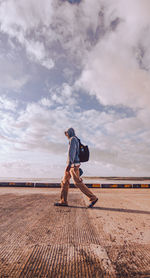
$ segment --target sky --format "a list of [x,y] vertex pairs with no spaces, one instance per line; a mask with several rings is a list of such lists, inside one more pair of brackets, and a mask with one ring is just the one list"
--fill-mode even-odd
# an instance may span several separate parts
[[88,145],[90,150],[90,161],[81,165],[85,176],[150,176],[150,40],[150,0],[144,0],[26,0],[0,0],[0,159],[1,177],[40,178],[62,177],[67,159],[68,141],[64,134],[65,129],[73,127],[84,145]]

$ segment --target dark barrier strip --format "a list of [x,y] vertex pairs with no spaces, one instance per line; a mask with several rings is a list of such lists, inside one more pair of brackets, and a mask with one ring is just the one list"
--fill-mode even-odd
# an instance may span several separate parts
[[[29,187],[46,188],[59,188],[61,187],[60,183],[43,183],[25,182],[0,182],[0,187]],[[150,184],[85,184],[90,188],[150,188]],[[76,188],[76,186],[75,185],[71,183],[70,186],[70,188]]]

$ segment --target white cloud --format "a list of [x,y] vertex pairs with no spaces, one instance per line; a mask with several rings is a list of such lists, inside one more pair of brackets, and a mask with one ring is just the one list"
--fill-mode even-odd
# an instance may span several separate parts
[[[150,77],[149,72],[145,72],[144,67],[149,68],[150,64],[150,47],[149,49],[150,42],[149,38],[150,30],[149,5],[150,5],[149,1],[145,0],[145,1],[103,1],[105,14],[105,28],[108,30],[102,40],[93,48],[89,54],[88,60],[85,62],[85,66],[81,76],[76,84],[87,90],[88,93],[96,95],[100,102],[106,105],[114,105],[123,104],[132,107],[148,107],[150,100],[150,96],[149,92],[150,84]],[[142,62],[144,66],[141,68],[138,62],[138,55],[141,55],[139,47],[143,47],[144,55]],[[116,30],[112,31],[110,27],[112,23],[116,18],[120,18],[121,20]]]
[[93,48],[85,65],[85,67],[80,78],[76,83],[76,85],[84,89],[89,93],[97,96],[100,102],[105,105],[116,105],[121,104],[126,105],[130,107],[143,107],[147,106],[150,101],[150,96],[149,92],[150,84],[150,76],[148,72],[140,68],[138,64],[134,55],[133,48],[129,47],[126,43],[123,43],[121,37],[123,32],[120,27],[120,33],[116,32],[107,36],[101,43],[101,41]]
[[[60,182],[63,175],[63,164],[62,166],[59,162],[59,165],[53,161],[53,164],[51,164],[51,156],[48,161],[45,156],[40,155],[42,154],[36,154],[34,157],[35,160],[29,160],[29,158],[26,160],[24,157],[16,159],[9,158],[7,162],[0,162],[1,172],[1,180],[7,180],[11,181],[15,178],[21,178],[27,181],[35,179],[37,181],[38,178],[40,182],[44,181],[47,182],[47,179],[52,182],[52,178],[58,178],[58,172]],[[8,168],[9,170],[9,177],[8,174]]]
[[10,1],[6,0],[1,3],[0,16],[2,20],[1,29],[5,32],[7,32],[13,35],[14,34],[14,30],[19,33],[20,30],[22,29],[23,32],[28,32],[28,30],[38,27],[39,27],[40,23],[42,23],[46,26],[47,26],[51,23],[51,19],[53,11],[52,6],[52,1],[46,0],[44,2],[44,4],[42,0],[26,0],[28,1],[20,0],[21,1],[14,0]]
[[51,19],[53,11],[52,6],[52,1],[44,1],[44,5],[41,0],[35,1],[36,0],[26,1],[23,0],[19,1],[14,0],[10,1],[6,1],[1,3],[0,12],[1,31],[9,35],[10,37],[15,38],[25,47],[30,59],[41,64],[43,66],[49,69],[54,68],[54,61],[50,58],[44,45],[39,39],[36,40],[32,38],[35,37],[35,32],[38,36],[38,31],[41,25],[46,27],[51,23]]
[[[89,144],[91,152],[91,161],[83,167],[88,170],[86,175],[94,173],[98,175],[101,168],[101,174],[124,173],[137,175],[148,174],[150,168],[149,159],[149,130],[150,126],[149,121],[150,115],[149,110],[150,96],[149,92],[150,84],[149,70],[150,66],[150,26],[149,11],[150,5],[149,0],[135,0],[131,1],[117,0],[98,0],[94,2],[90,0],[82,1],[77,5],[71,5],[68,1],[48,0],[32,0],[22,1],[15,0],[9,1],[0,1],[0,31],[8,35],[11,46],[14,51],[18,41],[22,47],[22,50],[26,49],[27,55],[31,62],[35,62],[49,69],[53,68],[57,59],[61,58],[67,61],[62,70],[69,83],[57,75],[57,67],[55,73],[57,78],[51,83],[53,76],[45,77],[50,85],[54,82],[48,96],[41,92],[41,100],[37,93],[38,103],[29,103],[25,109],[14,115],[11,111],[15,111],[16,103],[2,96],[1,105],[6,111],[1,116],[1,128],[2,134],[0,139],[4,147],[3,156],[7,157],[7,164],[3,164],[4,169],[12,168],[12,173],[22,173],[25,167],[25,175],[29,172],[34,175],[46,175],[49,166],[53,172],[53,165],[58,166],[57,170],[61,172],[66,160],[67,143],[64,136],[64,130],[72,125],[84,143]],[[31,77],[24,72],[24,68],[19,64],[20,56],[11,60],[11,52],[8,57],[1,56],[2,65],[0,72],[1,89],[10,89],[18,91],[26,84]],[[80,88],[86,90],[87,94],[95,95],[102,104],[114,106],[115,113],[97,111],[93,109],[87,111],[75,112],[80,103],[75,92]],[[121,117],[117,110],[118,105],[128,106],[135,111],[135,116]],[[72,69],[79,72],[83,68],[82,72],[75,85],[71,86],[74,72],[69,71],[67,62],[71,61]],[[40,77],[44,84],[42,68]],[[40,164],[34,163],[40,159]],[[31,87],[31,98],[33,93]],[[9,157],[13,153],[14,157]]]
[[43,98],[38,102],[44,106],[49,107],[50,107],[54,104],[49,100],[51,99],[45,98]]
[[14,111],[16,110],[17,106],[18,105],[17,100],[14,100],[6,98],[4,95],[0,96],[0,109],[4,110],[3,109]]
[[[148,160],[150,143],[148,135],[150,126],[149,121],[149,110],[150,96],[149,92],[150,84],[150,76],[148,71],[150,64],[149,32],[150,30],[149,7],[149,1],[132,1],[132,3],[128,1],[100,1],[103,5],[104,17],[105,34],[93,48],[89,52],[88,59],[84,61],[84,70],[75,85],[76,88],[81,88],[87,91],[88,94],[95,95],[100,102],[105,105],[125,105],[132,108],[143,108],[137,111],[136,117],[124,118],[119,119],[112,115],[104,116],[105,122],[93,111],[94,119],[92,119],[89,112],[87,116],[91,127],[93,122],[93,127],[98,128],[94,135],[93,142],[94,148],[92,154],[93,160],[103,161],[103,165],[109,164],[108,171],[110,173],[114,171],[118,176],[120,172],[132,173],[139,176],[141,173],[149,173],[150,165]],[[113,24],[117,18],[120,18],[120,23],[114,27]],[[89,134],[88,128],[85,133]],[[121,172],[119,166],[123,167]]]
[[67,83],[63,83],[62,86],[54,88],[50,88],[49,90],[50,94],[50,99],[54,105],[55,104],[65,106],[73,106],[75,105],[77,101],[76,100],[75,95],[73,91],[73,87],[72,87],[68,84]]
[[[7,0],[1,3],[0,12],[1,31],[7,34],[11,37],[14,38],[25,47],[30,59],[32,59],[49,69],[51,69],[54,65],[54,59],[57,59],[62,56],[60,49],[62,48],[65,52],[67,51],[68,55],[79,67],[79,61],[82,62],[87,51],[91,45],[90,38],[88,32],[89,29],[95,33],[98,25],[100,25],[100,21],[99,10],[101,5],[100,1],[96,1],[94,6],[89,0],[81,2],[80,5],[72,5],[66,1],[65,2],[57,0],[47,0],[43,2],[42,0],[18,1],[14,0],[10,1]],[[58,43],[62,47],[58,49],[54,46]]]
[[[92,172],[98,175],[103,175],[102,172],[106,174],[115,173],[119,175],[124,172],[125,175],[129,174],[137,175],[148,174],[150,164],[148,158],[150,156],[149,145],[149,121],[145,122],[146,115],[144,110],[140,110],[135,117],[120,119],[118,114],[110,114],[93,110],[81,112],[83,113],[71,111],[69,107],[61,107],[50,110],[47,105],[41,105],[36,103],[32,103],[23,111],[19,115],[16,120],[13,115],[5,116],[1,124],[1,128],[5,131],[6,137],[10,140],[10,130],[14,141],[13,145],[8,142],[6,158],[11,153],[15,153],[19,160],[19,156],[25,161],[31,163],[34,175],[34,162],[32,157],[40,159],[40,163],[41,170],[37,175],[41,173],[42,169],[47,168],[44,163],[46,156],[48,165],[58,164],[60,167],[59,172],[57,176],[61,175],[63,167],[65,167],[67,156],[67,145],[68,143],[64,135],[64,130],[72,125],[76,129],[76,134],[80,137],[82,142],[89,145],[91,154],[90,161],[82,166],[87,175],[92,175]],[[96,169],[93,169],[93,165],[95,165]]]
[[[89,56],[89,51],[98,40],[102,40],[105,34],[111,30],[116,19],[120,18],[121,22],[118,26],[114,33],[114,37],[105,35],[105,40],[104,40],[101,49],[107,47],[105,52],[98,48],[92,51],[98,59],[99,64],[105,55],[100,67],[105,66],[107,71],[111,67],[113,62],[118,60],[119,64],[116,68],[116,72],[125,59],[130,59],[132,47],[137,47],[140,41],[148,48],[149,42],[149,36],[144,35],[148,32],[149,22],[149,0],[139,1],[141,0],[126,1],[110,0],[112,1],[96,0],[94,3],[89,0],[83,1],[78,5],[71,5],[68,1],[48,0],[44,1],[40,0],[20,1],[12,0],[11,2],[7,0],[1,3],[0,16],[1,20],[1,30],[12,37],[14,37],[25,47],[30,58],[40,63],[44,66],[50,69],[54,66],[54,59],[58,58],[62,55],[61,48],[64,49],[68,56],[76,63],[81,66],[84,64]],[[61,47],[57,51],[56,43],[60,43]],[[127,69],[122,69],[122,74],[126,74]],[[110,57],[110,61],[106,61],[106,56]],[[150,58],[149,51],[145,55]],[[116,58],[120,52],[120,60]],[[129,66],[132,65],[133,57],[131,63],[129,61]],[[144,57],[145,62],[148,60]]]
[[21,58],[19,59],[15,57],[11,51],[8,53],[5,51],[4,53],[0,55],[0,61],[1,65],[0,70],[0,88],[3,94],[7,89],[13,91],[20,92],[21,90],[27,83],[30,79],[30,76],[25,68],[22,63],[22,59]]
[[50,69],[54,67],[54,63],[52,59],[48,57],[48,54],[45,48],[43,43],[38,41],[28,40],[24,40],[24,43],[26,47],[26,50],[29,56],[32,61],[39,62],[40,64],[48,69]]
[[14,76],[10,76],[8,72],[7,74],[2,74],[0,78],[1,85],[0,86],[3,89],[11,89],[15,91],[20,91],[21,88],[26,84],[29,79],[29,76],[25,75],[25,76],[20,77],[20,79],[16,79],[12,77]]

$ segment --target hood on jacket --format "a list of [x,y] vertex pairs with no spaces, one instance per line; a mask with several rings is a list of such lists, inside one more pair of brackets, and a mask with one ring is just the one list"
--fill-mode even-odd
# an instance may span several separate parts
[[75,136],[75,132],[73,128],[70,128],[64,132],[67,132],[69,136],[69,138],[70,138],[74,136]]

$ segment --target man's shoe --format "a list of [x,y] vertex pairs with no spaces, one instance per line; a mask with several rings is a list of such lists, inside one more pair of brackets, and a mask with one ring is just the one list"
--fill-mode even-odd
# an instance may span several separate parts
[[55,205],[53,206],[68,206],[68,204],[64,203],[57,202],[53,204]]
[[92,208],[98,200],[98,197],[96,200],[91,202],[89,206],[86,208]]

